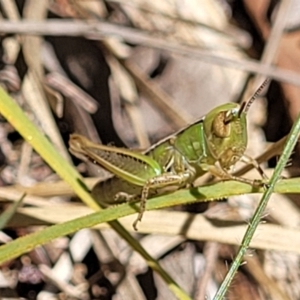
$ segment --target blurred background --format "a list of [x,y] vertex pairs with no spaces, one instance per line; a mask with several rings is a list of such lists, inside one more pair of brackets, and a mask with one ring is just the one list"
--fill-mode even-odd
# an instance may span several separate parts
[[[300,2],[295,0],[284,1],[266,0],[187,0],[183,1],[105,0],[0,0],[0,83],[55,146],[61,154],[85,176],[103,178],[108,174],[94,165],[81,162],[68,153],[69,135],[74,132],[82,134],[95,142],[144,150],[161,139],[198,120],[216,106],[230,101],[239,102],[250,97],[266,77],[270,79],[270,83],[248,112],[249,142],[247,154],[256,158],[273,142],[278,141],[288,133],[299,112],[300,78]],[[95,231],[85,229],[71,236],[58,239],[2,266],[0,270],[0,297],[8,299],[175,299],[165,284],[127,244],[110,229]],[[203,203],[176,208],[177,212],[197,213],[215,228],[209,238],[183,236],[178,228],[177,234],[168,232],[168,228],[157,230],[159,218],[169,218],[176,228],[174,216],[154,211],[152,224],[144,226],[136,236],[150,253],[157,258],[185,291],[194,299],[212,299],[230,264],[242,237],[233,231],[221,231],[230,226],[245,226],[256,207],[258,198],[245,195],[211,204]],[[0,236],[2,243],[39,229],[44,225],[66,221],[69,213],[56,216],[55,203],[66,203],[72,219],[72,207],[78,205],[75,196],[52,185],[60,180],[5,119],[0,116],[0,204],[2,209],[19,194],[7,194],[8,188],[12,192],[26,189],[34,207],[39,207],[41,198],[54,206],[49,215],[30,210],[19,210]],[[283,252],[275,251],[272,242],[267,240],[273,231],[265,231],[259,249],[250,253],[229,290],[227,299],[300,299],[300,253],[289,252],[292,242],[284,239],[285,231],[276,238]],[[264,219],[269,223],[287,229],[300,229],[299,197],[289,198],[275,194]],[[298,154],[296,149],[285,177],[299,174]],[[268,175],[276,164],[276,158],[262,164]],[[37,186],[42,183],[42,192]]]

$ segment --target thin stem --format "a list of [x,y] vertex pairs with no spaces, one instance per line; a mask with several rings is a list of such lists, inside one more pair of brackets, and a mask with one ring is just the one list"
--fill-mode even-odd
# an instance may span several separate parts
[[217,293],[214,298],[214,300],[222,300],[230,285],[233,278],[239,267],[252,239],[255,232],[260,222],[262,215],[273,192],[275,187],[276,182],[280,179],[281,174],[298,140],[300,133],[300,115],[299,113],[297,120],[294,124],[292,129],[289,135],[283,151],[279,161],[270,180],[269,184],[266,189],[259,204],[253,217],[249,224],[241,245],[239,249],[238,253]]

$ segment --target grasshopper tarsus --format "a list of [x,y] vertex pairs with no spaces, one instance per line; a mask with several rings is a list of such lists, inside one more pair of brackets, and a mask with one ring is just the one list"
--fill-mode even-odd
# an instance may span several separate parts
[[253,187],[253,188],[257,189],[264,188],[268,186],[268,183],[263,180],[258,179],[254,179],[251,184]]
[[142,197],[137,196],[139,195],[131,195],[125,192],[118,192],[114,197],[115,202],[127,202],[129,203],[137,201],[140,197],[140,203],[139,209],[138,216],[132,225],[134,230],[137,231],[138,231],[137,225],[142,219],[144,212],[146,208],[146,202],[148,195],[148,191],[144,191],[144,189],[143,188]]
[[[258,188],[268,189],[270,186],[268,182],[264,182],[263,180],[256,180],[257,182],[252,184],[254,185],[252,186],[256,186]],[[255,180],[253,181],[255,182]]]
[[137,218],[133,224],[133,227],[135,231],[138,231],[137,226],[138,222],[141,222],[143,215],[146,209],[146,204],[149,193],[149,183],[147,182],[144,186],[142,190],[142,192],[141,197],[139,210]]
[[133,223],[132,225],[134,230],[137,231],[138,231],[137,225],[139,221],[140,223],[141,219],[141,218],[138,217]]

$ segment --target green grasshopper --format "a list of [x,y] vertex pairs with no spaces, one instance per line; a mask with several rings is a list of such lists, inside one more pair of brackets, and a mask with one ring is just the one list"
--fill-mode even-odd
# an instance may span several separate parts
[[92,194],[97,199],[101,198],[101,204],[105,206],[140,199],[140,207],[137,219],[133,224],[134,229],[137,230],[137,223],[142,219],[148,197],[153,195],[163,188],[170,187],[182,188],[191,186],[196,179],[208,172],[223,180],[234,180],[258,186],[263,185],[262,180],[251,180],[229,174],[230,169],[239,161],[253,164],[265,180],[266,178],[257,162],[244,154],[247,144],[247,127],[246,114],[252,103],[262,91],[268,81],[267,79],[249,100],[241,104],[233,103],[226,103],[215,108],[206,115],[196,122],[174,134],[165,138],[152,146],[144,153],[132,150],[97,144],[78,134],[71,134],[69,144],[71,153],[79,158],[83,157],[103,167],[115,176],[103,182],[98,183],[93,189]]

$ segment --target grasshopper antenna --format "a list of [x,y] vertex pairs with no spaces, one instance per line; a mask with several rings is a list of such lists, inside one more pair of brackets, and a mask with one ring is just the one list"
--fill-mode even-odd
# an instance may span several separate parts
[[262,91],[268,83],[269,81],[269,79],[266,79],[257,90],[254,94],[248,101],[244,101],[241,105],[241,106],[238,112],[238,117],[240,117],[243,112],[246,113],[247,113],[251,105],[255,100],[261,93]]

